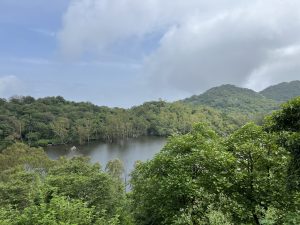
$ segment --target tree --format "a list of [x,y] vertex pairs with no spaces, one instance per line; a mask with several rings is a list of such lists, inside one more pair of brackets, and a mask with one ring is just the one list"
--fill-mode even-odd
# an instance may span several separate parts
[[89,144],[91,137],[91,135],[93,130],[93,126],[92,119],[88,118],[84,118],[76,121],[76,128],[79,139],[79,143],[82,144],[87,140]]
[[[55,224],[53,225],[64,224],[69,225],[73,224],[82,225],[86,225],[93,224],[94,218],[93,216],[94,210],[93,208],[88,208],[85,203],[79,200],[71,200],[64,197],[56,196],[51,199],[49,203],[44,202],[39,205],[33,205],[26,208],[21,212],[13,210],[8,210],[0,212],[0,223],[5,222],[8,224],[13,225],[26,224],[30,225],[41,224]],[[1,219],[1,214],[6,216]]]
[[276,144],[276,138],[263,131],[261,127],[251,124],[246,125],[226,139],[220,137],[206,126],[199,123],[189,135],[172,137],[164,148],[154,159],[144,163],[139,163],[132,174],[133,204],[135,211],[135,217],[138,224],[198,224],[209,224],[213,221],[224,221],[235,224],[260,224],[265,217],[263,211],[272,207],[279,210],[284,209],[288,203],[288,196],[286,190],[286,183],[287,165],[289,161],[289,153]]
[[275,133],[279,136],[278,143],[285,148],[288,149],[292,156],[292,159],[289,166],[289,178],[288,176],[290,190],[300,191],[300,97],[297,97],[282,105],[280,110],[277,111],[267,118],[264,126],[267,131],[271,133]]
[[62,144],[64,144],[68,135],[69,130],[70,126],[70,123],[68,119],[63,117],[60,117],[50,124],[50,125],[52,129],[55,134],[60,140]]
[[286,187],[287,169],[290,158],[288,152],[283,148],[277,145],[277,136],[265,132],[262,127],[250,123],[244,126],[229,137],[226,141],[227,150],[235,156],[235,170],[231,180],[231,186],[227,191],[227,195],[230,199],[235,200],[238,204],[242,206],[244,216],[248,214],[248,218],[244,221],[239,222],[248,222],[247,220],[251,221],[256,224],[261,224],[260,222],[263,218],[260,209],[268,210],[270,207],[277,209],[284,209],[287,205],[289,196],[287,193]]
[[206,126],[198,124],[191,133],[183,136],[178,136],[171,138],[163,150],[148,162],[138,164],[132,174],[132,194],[134,213],[137,224],[173,224],[177,221],[183,221],[177,217],[183,214],[190,218],[188,223],[183,222],[180,224],[199,224],[198,221],[208,221],[206,214],[211,203],[218,202],[218,198],[215,194],[229,185],[228,181],[233,172],[232,166],[234,162],[234,158],[230,152],[226,152],[221,142],[220,137]]
[[[50,170],[45,182],[52,188],[49,190],[54,190],[58,195],[67,196],[73,199],[80,199],[87,203],[88,207],[94,206],[99,211],[105,210],[110,216],[114,213],[116,209],[119,205],[118,202],[122,202],[122,198],[124,197],[122,192],[116,192],[116,189],[114,188],[115,182],[109,175],[101,171],[98,164],[93,165],[89,164],[88,159],[84,158],[73,158],[75,159],[64,161],[66,160],[62,160],[57,164],[60,164]],[[49,198],[51,198],[52,193],[49,191]]]
[[110,160],[107,164],[105,169],[107,173],[111,175],[113,177],[117,179],[121,179],[122,176],[124,172],[124,166],[122,161],[118,159],[114,159],[116,160]]

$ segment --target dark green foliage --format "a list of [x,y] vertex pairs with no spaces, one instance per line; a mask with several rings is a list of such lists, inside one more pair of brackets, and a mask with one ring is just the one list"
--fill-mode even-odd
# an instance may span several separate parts
[[292,190],[300,190],[300,97],[297,97],[282,105],[281,109],[275,112],[269,117],[266,120],[265,125],[265,129],[270,132],[274,132],[278,134],[279,144],[284,147],[290,151],[292,155],[292,159],[289,168],[289,185]]
[[264,114],[268,113],[278,107],[278,103],[272,100],[267,98],[260,94],[252,90],[244,88],[240,88],[233,85],[221,85],[223,86],[213,88],[200,95],[196,95],[189,98],[183,100],[182,102],[194,105],[202,105],[209,106],[222,111],[226,112],[227,114],[234,113],[242,113],[253,117],[254,115],[263,113]]
[[290,99],[295,97],[300,96],[300,81],[293,81],[291,82],[285,82],[272,86],[269,87],[260,92],[261,94],[270,99],[272,99],[276,101],[283,102],[290,100]]
[[67,101],[60,97],[49,97],[36,100],[30,97],[13,98],[8,101],[3,101],[0,110],[0,150],[17,141],[24,141],[31,146],[46,146],[50,144],[61,144],[77,142],[81,144],[95,140],[110,142],[116,141],[122,139],[148,135],[155,136],[169,136],[177,133],[182,134],[189,132],[195,122],[207,122],[222,135],[226,135],[237,128],[249,119],[240,114],[235,114],[227,115],[211,108],[202,106],[198,107],[189,106],[179,103],[167,103],[163,101],[151,102],[127,110],[119,108],[98,107],[89,103],[76,103]]
[[267,119],[266,128],[267,129],[274,131],[279,131],[296,132],[300,132],[300,96],[289,101],[281,106],[281,109],[275,112]]

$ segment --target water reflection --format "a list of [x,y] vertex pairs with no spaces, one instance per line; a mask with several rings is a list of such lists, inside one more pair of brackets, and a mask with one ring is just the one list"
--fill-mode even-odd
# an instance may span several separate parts
[[142,138],[131,139],[120,141],[117,143],[99,143],[101,142],[92,143],[88,145],[76,146],[77,150],[70,150],[74,145],[56,146],[50,147],[46,149],[48,156],[52,159],[57,159],[62,156],[70,158],[76,156],[87,156],[91,158],[91,162],[95,163],[98,162],[101,164],[102,168],[104,168],[108,161],[115,159],[119,159],[123,161],[125,169],[126,177],[134,167],[135,162],[139,160],[144,161],[151,159],[154,155],[160,151],[166,142],[166,138],[150,137],[140,137]]

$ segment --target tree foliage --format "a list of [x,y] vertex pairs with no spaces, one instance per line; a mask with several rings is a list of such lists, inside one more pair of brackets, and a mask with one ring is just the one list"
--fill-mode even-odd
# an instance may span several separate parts
[[[204,122],[210,124],[212,128],[220,134],[226,135],[235,130],[240,126],[246,123],[250,118],[247,113],[234,110],[224,111],[217,108],[212,108],[208,106],[194,106],[178,102],[173,103],[169,103],[162,101],[156,101],[148,102],[130,109],[101,107],[88,103],[78,103],[67,101],[60,96],[35,99],[31,97],[16,97],[12,98],[8,101],[4,100],[1,102],[0,115],[0,149],[4,149],[9,145],[17,141],[23,141],[27,143],[31,146],[46,146],[50,144],[56,144],[75,143],[83,144],[95,140],[99,140],[107,142],[112,142],[121,139],[132,138],[142,136],[169,136],[175,134],[185,134],[191,131],[193,124],[197,122]],[[254,108],[250,103],[244,102],[241,104],[250,111]],[[258,111],[263,114],[270,111]],[[221,99],[216,99],[216,101],[224,101]]]
[[137,224],[216,224],[221,221],[226,224],[262,224],[266,216],[265,210],[271,209],[283,210],[289,207],[289,197],[286,187],[287,167],[289,160],[289,155],[287,151],[278,145],[276,137],[266,132],[259,126],[249,123],[225,139],[221,137],[204,125],[200,124],[188,135],[171,138],[162,151],[152,160],[146,163],[139,163],[132,175],[133,201],[134,212]]

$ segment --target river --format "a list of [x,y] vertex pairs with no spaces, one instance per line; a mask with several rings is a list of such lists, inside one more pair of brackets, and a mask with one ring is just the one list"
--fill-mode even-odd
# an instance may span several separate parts
[[122,160],[124,164],[125,174],[126,178],[128,178],[129,173],[133,170],[135,162],[138,160],[145,161],[151,159],[157,153],[162,149],[166,142],[166,138],[150,137],[141,137],[139,138],[131,139],[120,141],[116,143],[109,143],[97,142],[79,146],[76,146],[77,150],[70,150],[74,146],[72,145],[52,146],[47,148],[46,151],[47,155],[52,159],[57,159],[63,156],[70,158],[76,156],[86,156],[90,157],[92,163],[99,162],[104,170],[107,162],[114,159],[118,159]]

